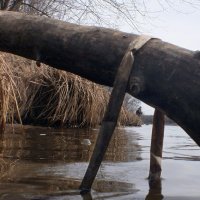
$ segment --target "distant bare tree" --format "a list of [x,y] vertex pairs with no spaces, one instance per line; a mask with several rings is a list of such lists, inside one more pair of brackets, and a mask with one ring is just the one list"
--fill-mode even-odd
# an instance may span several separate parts
[[[152,14],[162,12],[168,9],[175,9],[181,7],[180,10],[185,4],[185,7],[190,7],[199,8],[200,4],[200,0],[192,0],[188,1],[184,0],[177,1],[165,0],[152,1],[146,0],[85,0],[47,0],[43,1],[39,0],[0,0],[0,10],[20,11],[32,14],[43,15],[49,17],[61,19],[66,21],[80,24],[101,25],[109,27],[116,28],[119,23],[125,23],[132,27],[135,31],[140,29],[140,19],[143,18],[147,19],[151,18]],[[152,3],[157,5],[152,10]]]
[[135,113],[138,108],[140,104],[140,101],[135,98],[132,96],[128,94],[126,94],[124,100],[124,104],[127,109],[132,112]]

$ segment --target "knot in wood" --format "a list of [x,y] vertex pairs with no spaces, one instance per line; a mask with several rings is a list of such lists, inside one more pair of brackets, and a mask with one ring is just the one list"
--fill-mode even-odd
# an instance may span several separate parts
[[130,90],[132,93],[132,94],[136,95],[140,93],[143,89],[143,82],[140,77],[134,77],[130,78],[130,84],[129,82]]

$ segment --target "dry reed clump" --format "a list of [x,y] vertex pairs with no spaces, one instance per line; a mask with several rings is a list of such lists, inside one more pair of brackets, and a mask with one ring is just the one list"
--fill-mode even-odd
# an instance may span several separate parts
[[129,111],[124,105],[121,110],[121,111],[118,124],[121,126],[141,126],[142,124],[143,123],[141,118],[134,113]]
[[0,131],[2,132],[4,131],[6,122],[13,122],[14,113],[17,113],[18,118],[20,122],[21,122],[18,104],[17,101],[17,96],[20,97],[20,93],[19,92],[18,87],[15,82],[15,76],[10,65],[9,64],[9,57],[5,54],[2,53],[0,56]]
[[[47,67],[48,66],[42,66],[43,69],[40,74],[40,79],[30,82],[28,90],[33,91],[29,95],[26,102],[26,106],[23,107],[22,117],[25,121],[30,120],[36,123],[43,124],[55,125],[73,127],[77,126],[79,127],[90,126],[94,126],[99,123],[105,111],[105,104],[107,104],[108,94],[102,87],[88,81],[73,74]],[[35,90],[31,90],[32,87]]]
[[[104,113],[109,99],[109,92],[103,87],[89,81],[76,75],[52,68],[42,64],[41,67],[37,67],[34,61],[27,60],[20,57],[4,53],[0,53],[0,64],[1,68],[0,75],[0,121],[3,128],[4,128],[6,122],[11,122],[15,121],[30,124],[37,124],[49,126],[52,125],[71,127],[84,127],[88,126],[93,127],[101,122]],[[123,125],[137,125],[138,121],[139,120],[135,114],[129,112],[123,107],[118,124]]]

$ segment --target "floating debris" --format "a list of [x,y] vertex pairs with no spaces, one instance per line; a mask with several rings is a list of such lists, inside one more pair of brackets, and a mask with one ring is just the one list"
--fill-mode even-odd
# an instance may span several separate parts
[[83,139],[81,142],[82,145],[90,146],[91,145],[91,141],[88,139]]

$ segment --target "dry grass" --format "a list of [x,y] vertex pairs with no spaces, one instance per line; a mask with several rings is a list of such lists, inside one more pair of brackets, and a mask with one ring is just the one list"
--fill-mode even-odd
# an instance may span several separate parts
[[[45,65],[41,65],[41,67],[37,67],[34,61],[27,60],[10,54],[0,53],[0,60],[0,120],[2,131],[5,127],[5,122],[14,122],[14,121],[26,123],[40,124],[48,126],[53,125],[72,127],[83,127],[88,126],[92,127],[100,124],[109,99],[109,93],[105,88],[73,74],[51,68]],[[129,112],[123,107],[118,124],[123,125],[137,125],[139,120],[135,114]]]
[[142,121],[140,117],[139,117],[134,113],[127,110],[126,107],[123,106],[121,110],[121,111],[119,119],[118,125],[123,126],[140,126],[142,125]]
[[17,86],[14,79],[15,77],[11,68],[9,64],[9,62],[8,58],[6,54],[2,54],[1,56],[0,54],[0,131],[2,132],[4,131],[6,122],[13,122],[14,114],[15,113],[16,113],[20,122],[22,122],[21,121],[18,104],[17,101],[17,96],[21,97]]

